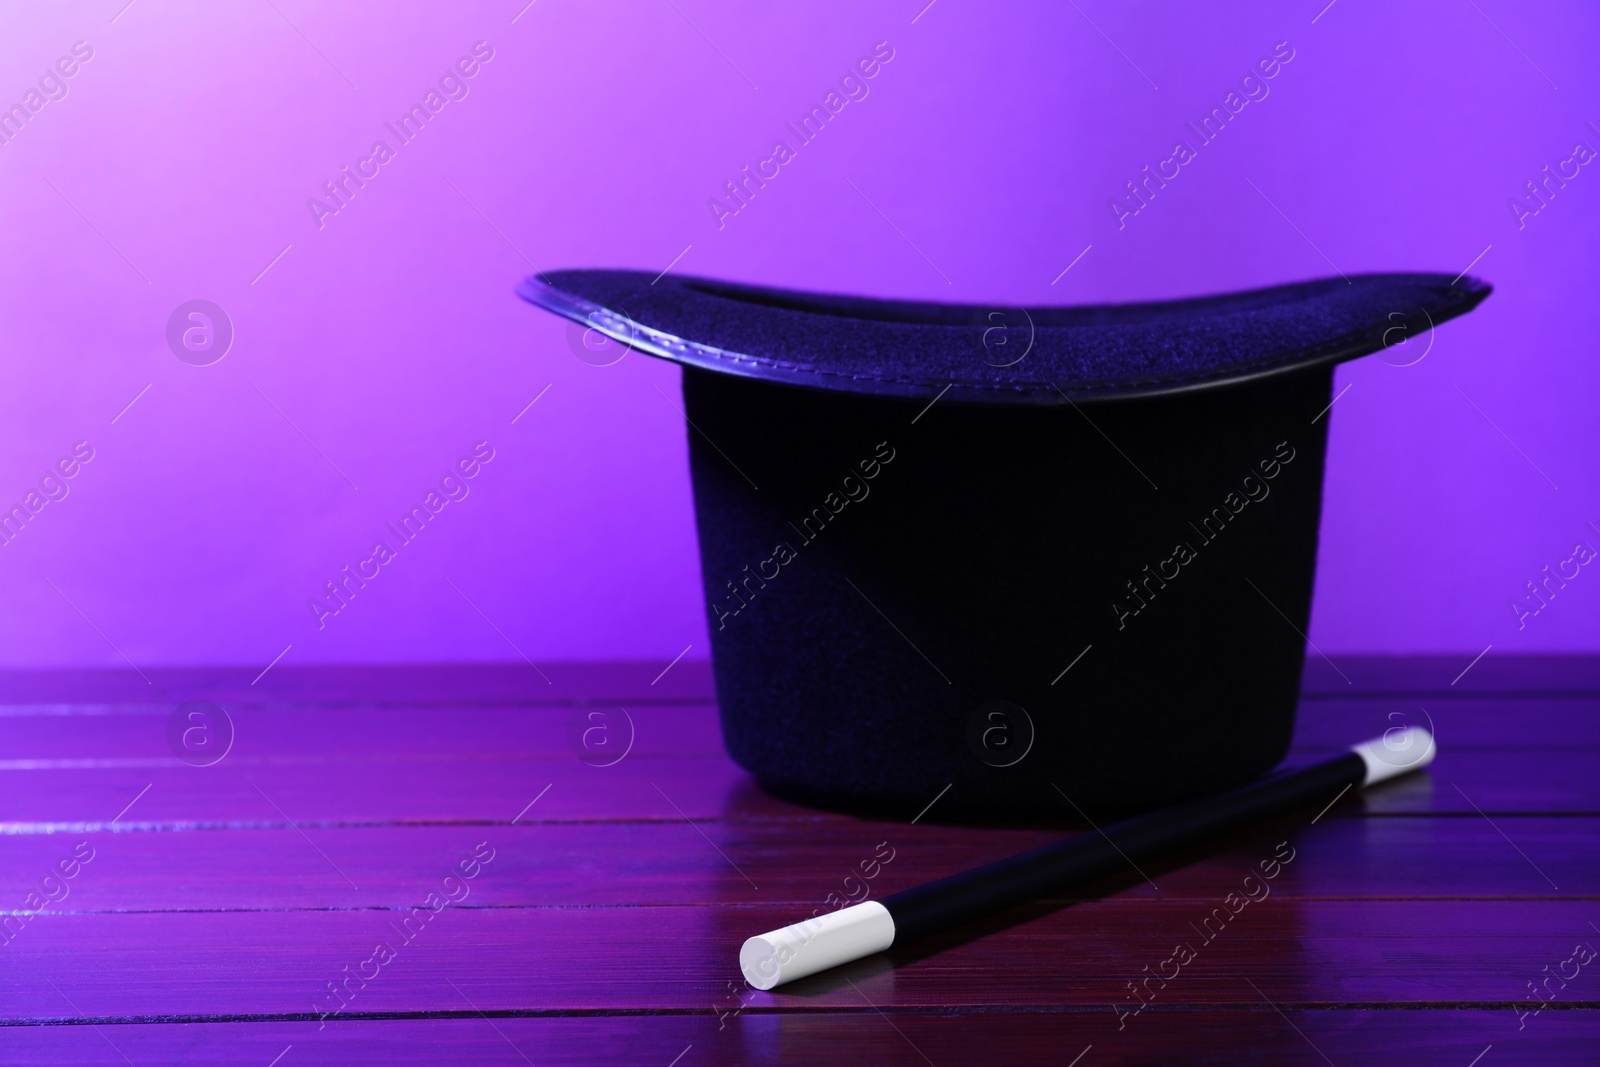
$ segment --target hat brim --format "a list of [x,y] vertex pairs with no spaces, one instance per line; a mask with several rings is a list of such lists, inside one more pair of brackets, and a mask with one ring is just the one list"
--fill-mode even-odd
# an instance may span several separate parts
[[898,301],[820,294],[626,270],[564,270],[533,275],[516,290],[523,298],[645,354],[730,375],[846,393],[985,403],[1056,405],[1199,390],[1350,360],[1404,343],[1477,306],[1492,290],[1483,280],[1429,273],[1378,273],[1308,281],[1228,294],[1159,302],[1039,307]]

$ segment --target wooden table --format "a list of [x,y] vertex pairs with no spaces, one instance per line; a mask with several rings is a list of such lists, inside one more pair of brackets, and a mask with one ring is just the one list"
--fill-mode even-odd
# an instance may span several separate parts
[[[862,862],[889,856],[867,888],[878,896],[1081,829],[1052,811],[1030,827],[942,826],[936,805],[920,823],[865,821],[798,807],[763,795],[723,754],[705,665],[630,664],[546,667],[550,685],[525,667],[276,668],[253,687],[245,671],[18,673],[0,675],[0,907],[12,910],[0,956],[0,1063],[475,1064],[1053,1064],[1593,1064],[1600,1061],[1600,959],[1570,976],[1577,944],[1600,946],[1600,660],[1490,657],[1452,684],[1468,657],[1311,661],[1292,760],[1309,760],[1402,722],[1434,724],[1442,752],[1431,772],[1378,788],[1314,820],[1310,811],[1103,884],[767,994],[748,989],[735,966],[741,939],[822,907]],[[236,736],[220,762],[194,767],[225,726],[200,719],[189,750],[169,745],[168,720],[181,700],[211,700],[225,709]],[[1253,867],[1291,851],[1268,896],[1205,926]],[[1128,984],[1161,970],[1180,941],[1195,958],[1136,1002]],[[1530,984],[1547,980],[1546,1007],[1531,1016]]]

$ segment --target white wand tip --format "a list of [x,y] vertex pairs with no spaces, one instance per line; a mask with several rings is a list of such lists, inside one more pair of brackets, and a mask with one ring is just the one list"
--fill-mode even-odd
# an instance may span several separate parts
[[1436,756],[1437,748],[1431,733],[1422,727],[1395,727],[1378,738],[1353,746],[1353,751],[1360,755],[1366,765],[1364,787],[1428,766]]
[[747,939],[740,951],[740,967],[748,983],[756,989],[764,990],[888,949],[894,940],[894,922],[888,910],[878,901],[866,901],[853,906]]

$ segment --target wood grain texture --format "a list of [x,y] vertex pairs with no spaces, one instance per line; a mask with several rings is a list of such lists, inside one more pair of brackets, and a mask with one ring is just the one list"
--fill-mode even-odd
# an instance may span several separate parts
[[[235,729],[229,762],[254,765],[473,760],[576,759],[584,730],[594,730],[594,742],[614,741],[632,757],[722,756],[724,752],[715,707],[708,704],[591,704],[569,707],[444,704],[377,707],[318,706],[227,702],[224,706]],[[0,709],[0,724],[8,737],[0,769],[39,769],[52,766],[179,766],[168,745],[166,727],[173,705],[94,705],[16,706]]]
[[124,1064],[204,1063],[228,1067],[263,1067],[286,1051],[277,1067],[319,1067],[468,1064],[478,1067],[589,1067],[596,1064],[644,1067],[682,1067],[833,1067],[851,1062],[886,1067],[955,1067],[988,1063],[1008,1067],[1065,1067],[1086,1048],[1091,1049],[1076,1066],[1132,1064],[1226,1067],[1248,1062],[1293,1067],[1360,1064],[1465,1067],[1492,1045],[1479,1067],[1497,1062],[1558,1067],[1592,1067],[1599,1012],[1587,1010],[1546,1011],[1519,1032],[1515,1015],[1506,1010],[1358,1010],[1276,1012],[1269,1008],[1150,1010],[1119,1032],[1110,1011],[893,1013],[892,1022],[865,1005],[850,1012],[763,1013],[751,1011],[725,1018],[666,1014],[564,1018],[486,1017],[473,1013],[458,996],[459,1018],[331,1021],[320,1031],[316,1022],[251,1022],[38,1027],[0,1032],[0,1062],[83,1067]]
[[[0,772],[0,830],[89,829],[107,826],[130,801],[140,798],[117,825],[137,829],[369,825],[397,823],[508,823],[548,785],[551,789],[523,818],[535,821],[772,819],[807,823],[848,818],[784,802],[759,790],[743,771],[722,756],[628,758],[613,767],[591,768],[569,755],[564,758],[408,759],[279,763],[227,759],[213,767],[193,768],[176,761],[156,766],[48,767]],[[1600,815],[1600,775],[1594,774],[1599,751],[1558,745],[1547,752],[1520,749],[1443,751],[1428,774],[1395,780],[1354,800],[1369,815],[1430,815],[1523,814]],[[1040,823],[1065,825],[1072,809],[1065,802],[1039,812]],[[936,806],[927,818],[941,819]]]
[[[236,729],[229,762],[254,765],[384,762],[396,760],[575,759],[582,729],[595,729],[594,741],[632,742],[630,757],[725,756],[714,704],[623,701],[567,707],[455,703],[364,706],[229,701],[223,704]],[[1387,696],[1363,699],[1336,696],[1303,701],[1297,716],[1293,750],[1309,756],[1347,747],[1351,738],[1377,736],[1398,725],[1431,725],[1447,752],[1545,748],[1548,738],[1560,738],[1561,747],[1600,747],[1600,696],[1549,699],[1477,697],[1444,701]],[[59,767],[178,766],[165,737],[172,704],[0,705],[0,725],[6,736],[0,770]],[[1508,736],[1508,719],[1528,725],[1524,734]]]
[[[274,669],[254,688],[242,671],[91,672],[0,674],[0,911],[12,912],[0,954],[0,1063],[240,1062],[323,1063],[712,1063],[1051,1063],[1222,1063],[1473,1062],[1592,1063],[1600,977],[1585,970],[1519,1030],[1530,987],[1587,943],[1600,941],[1600,659],[1487,657],[1451,686],[1469,656],[1411,660],[1351,657],[1308,669],[1292,759],[1311,760],[1394,725],[1432,724],[1442,751],[1431,771],[1369,791],[1316,820],[1303,812],[942,936],[766,994],[747,989],[737,975],[735,950],[745,936],[823,908],[885,841],[896,852],[869,885],[877,896],[1088,828],[1062,810],[1010,827],[860,819],[804,808],[764,795],[723,753],[705,664],[550,665],[548,686],[524,665]],[[166,716],[187,698],[222,702],[237,728],[234,748],[215,767],[187,767],[166,747]],[[615,767],[580,763],[572,729],[625,707],[633,746]],[[1214,910],[1281,841],[1296,849],[1266,897],[1224,922]],[[412,913],[485,840],[496,850],[460,899],[425,922]],[[361,966],[385,938],[396,953],[337,1016],[328,983]],[[1159,970],[1180,941],[1199,951],[1140,1013],[1128,984]],[[45,879],[76,846],[95,850],[65,883]],[[31,918],[30,891],[59,896]]]
[[1301,690],[1309,696],[1334,695],[1435,695],[1446,700],[1481,695],[1508,696],[1521,694],[1539,698],[1555,696],[1600,696],[1600,655],[1509,655],[1489,649],[1484,653],[1474,651],[1456,655],[1366,656],[1307,656]]
[[[787,904],[803,915],[832,893],[881,896],[1054,841],[1082,830],[951,827],[840,820],[816,823],[801,834],[782,821],[707,822],[697,829],[681,822],[520,823],[516,826],[374,827],[317,829],[261,828],[247,832],[114,832],[0,835],[0,871],[43,874],[78,841],[89,842],[96,856],[51,912],[394,908],[416,903],[419,888],[470,852],[475,842],[491,838],[497,851],[492,877],[477,881],[471,906],[500,907],[754,903]],[[1280,841],[1291,841],[1298,857],[1272,885],[1275,897],[1307,899],[1570,899],[1600,896],[1600,818],[1503,817],[1494,825],[1482,817],[1365,819],[1330,815],[1308,828],[1305,816],[1256,827],[1184,853],[1141,864],[1159,890],[1130,869],[1071,894],[1076,899],[1115,895],[1144,899],[1208,901],[1220,899]],[[872,860],[881,842],[894,850],[887,865]],[[863,884],[861,864],[877,875]],[[344,882],[333,863],[360,888]]]
[[[325,983],[363,972],[377,976],[354,990],[347,1013],[424,1013],[447,1001],[454,983],[483,1010],[546,1013],[638,1010],[708,1011],[721,1000],[797,1012],[857,1007],[863,994],[879,1007],[924,1010],[948,1007],[953,989],[967,1008],[1139,1005],[1127,989],[1186,944],[1198,955],[1157,998],[1172,1004],[1249,1006],[1262,1000],[1251,984],[1281,1006],[1513,1004],[1527,995],[1526,982],[1570,956],[1576,943],[1596,940],[1593,901],[1303,901],[1269,898],[1227,922],[1200,925],[1222,902],[1101,900],[1069,906],[1035,905],[765,993],[742,988],[736,953],[746,937],[798,919],[792,907],[753,903],[692,907],[446,908],[402,936],[403,912],[377,910],[42,915],[17,937],[0,966],[8,1016],[64,1022],[61,993],[90,1018],[296,1016],[339,1007]],[[1600,1008],[1600,987],[1586,997],[1581,974],[1567,1002]],[[361,967],[383,942],[397,957],[385,967]]]
[[322,705],[425,704],[458,706],[485,703],[561,704],[609,703],[615,700],[711,702],[714,698],[710,662],[693,650],[680,661],[546,663],[537,669],[525,663],[394,664],[390,665],[299,665],[290,659],[267,668],[268,663],[198,668],[148,667],[139,672],[125,669],[52,669],[0,671],[0,703],[11,705],[106,702],[123,704],[164,703],[203,699],[222,701],[278,700]]

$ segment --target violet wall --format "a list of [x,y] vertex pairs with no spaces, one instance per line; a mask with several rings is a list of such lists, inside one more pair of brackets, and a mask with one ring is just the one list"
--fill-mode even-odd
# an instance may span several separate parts
[[[1600,648],[1600,567],[1583,566],[1520,630],[1511,603],[1529,580],[1600,540],[1596,350],[1600,168],[1583,159],[1600,145],[1596,8],[1457,0],[1393,7],[1355,1],[1226,5],[1226,13],[1154,4],[979,5],[962,0],[774,6],[690,0],[592,4],[553,0],[414,6],[104,0],[0,15],[0,105],[20,104],[0,147],[0,504],[22,503],[61,458],[92,450],[0,551],[0,664],[18,666],[429,660],[703,657],[707,649],[680,416],[675,369],[634,354],[606,367],[579,359],[562,324],[512,297],[515,281],[539,267],[626,266],[838,291],[1005,303],[1127,300],[1196,294],[1358,270],[1467,270],[1497,286],[1482,309],[1422,340],[1339,370],[1312,640],[1325,652],[1533,652]],[[706,203],[880,41],[894,57],[738,215],[718,219]],[[481,441],[492,451],[416,540],[400,548],[339,614],[318,620],[307,604]],[[1157,162],[1275,46],[1294,57],[1134,216],[1109,207],[1127,181]],[[166,333],[173,311],[197,298],[220,306],[235,334],[226,355],[175,348]],[[465,56],[425,128],[406,144],[387,129]],[[322,186],[347,166],[370,175],[336,213]],[[1569,176],[1519,211],[1510,204],[1548,166]]]

